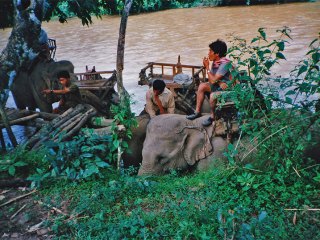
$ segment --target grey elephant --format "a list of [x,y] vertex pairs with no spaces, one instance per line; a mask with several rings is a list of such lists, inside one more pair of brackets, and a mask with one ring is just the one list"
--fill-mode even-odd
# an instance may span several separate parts
[[[224,153],[228,144],[226,139],[218,135],[224,135],[225,131],[223,124],[218,124],[215,126],[203,127],[201,123],[208,116],[204,116],[192,121],[186,119],[185,115],[172,114],[158,115],[150,121],[147,127],[146,137],[143,145],[142,156],[142,162],[138,175],[153,174],[162,174],[167,172],[171,169],[187,170],[190,166],[194,166],[200,170],[207,169],[215,160],[213,159],[224,159]],[[231,131],[236,131],[235,129]]]
[[[44,95],[41,90],[48,89],[58,89],[57,73],[62,70],[66,70],[71,73],[75,72],[73,64],[69,61],[57,61],[59,62],[51,61],[47,62],[43,61],[40,61],[33,66],[27,71],[20,72],[14,82],[11,88],[12,94],[15,102],[17,106],[17,108],[22,109],[28,108],[32,110],[38,108],[42,111],[47,112],[52,112],[52,103],[58,101],[57,97],[52,95]],[[76,78],[75,75],[71,74],[71,79],[73,82]]]

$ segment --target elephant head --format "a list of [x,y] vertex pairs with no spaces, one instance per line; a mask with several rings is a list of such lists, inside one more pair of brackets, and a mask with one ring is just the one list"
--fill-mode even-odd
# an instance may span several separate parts
[[[52,110],[52,103],[59,100],[53,96],[46,95],[42,94],[42,90],[51,88],[54,89],[58,89],[59,87],[57,80],[57,73],[62,70],[66,70],[73,74],[74,68],[73,64],[69,61],[60,61],[56,62],[52,61],[46,62],[42,61],[34,64],[29,71],[19,73],[15,81],[12,86],[11,90],[16,104],[18,108],[23,109],[27,107],[31,109],[39,108],[40,111],[51,112]],[[71,73],[72,78],[76,77]]]
[[186,119],[186,115],[168,114],[155,117],[148,123],[146,137],[143,146],[142,155],[143,157],[141,166],[138,175],[149,174],[159,174],[164,173],[172,169],[179,169],[183,170],[195,165],[199,165],[199,168],[205,168],[214,157],[223,157],[223,151],[226,149],[227,141],[220,137],[214,137],[214,126],[204,127],[201,124],[207,116],[202,117],[192,121]]

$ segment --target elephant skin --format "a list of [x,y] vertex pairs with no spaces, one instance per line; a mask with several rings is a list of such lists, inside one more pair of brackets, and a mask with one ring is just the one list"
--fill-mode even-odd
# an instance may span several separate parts
[[122,156],[122,157],[124,161],[124,167],[128,167],[131,166],[135,167],[139,167],[142,161],[142,155],[143,143],[145,139],[147,126],[150,120],[150,118],[148,114],[143,114],[145,115],[137,116],[136,118],[138,125],[137,127],[132,129],[132,138],[130,139],[125,139],[128,143],[128,147],[131,151],[125,151]]
[[74,71],[74,65],[69,61],[63,60],[58,62],[50,61],[49,62],[41,61],[34,65],[30,71],[20,72],[12,85],[11,89],[14,100],[16,104],[17,108],[22,109],[28,108],[33,110],[37,108],[44,112],[52,112],[52,103],[59,100],[56,96],[47,96],[42,94],[42,90],[51,88],[54,89],[59,89],[57,74],[59,71],[66,70],[71,73],[71,81],[75,80],[76,78],[74,74],[72,74]]
[[214,136],[214,129],[213,125],[204,128],[201,123],[209,116],[204,116],[193,121],[187,120],[185,115],[171,114],[155,116],[148,124],[146,136],[143,146],[142,155],[142,163],[138,173],[138,175],[164,174],[172,169],[177,170],[186,170],[191,166],[195,166],[200,170],[207,169],[217,159],[223,159],[224,157],[223,153],[227,146],[227,141],[221,137]]

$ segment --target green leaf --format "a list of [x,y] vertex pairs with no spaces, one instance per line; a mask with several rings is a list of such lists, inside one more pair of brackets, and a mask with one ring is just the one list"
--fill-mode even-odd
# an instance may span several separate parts
[[286,59],[284,55],[280,52],[277,52],[276,55],[277,58],[282,59]]
[[81,157],[85,158],[89,158],[93,157],[93,154],[91,153],[83,153],[85,154],[81,154]]
[[320,53],[318,52],[316,52],[312,54],[312,58],[314,63],[318,63],[320,58]]
[[55,169],[52,169],[51,173],[51,177],[56,177],[57,175]]
[[309,66],[303,65],[299,68],[299,69],[297,77],[301,75],[303,73],[307,71],[308,67]]
[[297,93],[293,90],[289,90],[289,91],[284,94],[287,95],[293,95]]
[[309,45],[310,48],[316,41],[317,41],[319,40],[317,38],[313,40]]
[[252,59],[250,59],[250,67],[253,67],[257,65],[257,64],[256,60]]
[[286,97],[285,100],[286,103],[291,104],[292,104],[292,99],[288,97]]
[[88,169],[85,170],[83,175],[84,175],[85,178],[90,176],[95,173],[98,173],[99,172],[99,168],[98,170],[97,166],[93,165],[90,165]]
[[113,143],[114,147],[117,148],[118,148],[120,143],[119,140],[114,140]]
[[258,51],[257,53],[260,59],[263,60],[264,58],[264,51]]
[[17,162],[13,164],[15,167],[19,167],[29,165],[27,163],[20,161]]
[[8,173],[12,176],[14,176],[15,172],[15,167],[12,165],[11,165],[8,170]]
[[279,51],[283,51],[285,47],[285,43],[283,42],[278,42],[277,45],[279,49]]
[[263,39],[266,40],[266,34],[264,30],[264,28],[259,28],[258,31]]
[[274,62],[274,61],[269,60],[265,62],[265,65],[268,70],[273,66]]
[[128,148],[129,147],[127,142],[126,141],[122,141],[122,147],[124,148]]
[[253,43],[259,40],[259,38],[253,38],[251,42],[252,43]]
[[98,161],[96,162],[95,162],[97,166],[102,168],[111,166],[107,163],[103,161]]

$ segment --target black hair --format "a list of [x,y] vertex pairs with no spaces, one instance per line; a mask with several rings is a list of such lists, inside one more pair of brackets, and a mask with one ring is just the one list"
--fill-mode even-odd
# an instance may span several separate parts
[[153,81],[153,89],[156,90],[160,90],[158,91],[163,92],[163,89],[164,91],[166,85],[164,81],[159,79],[157,79]]
[[70,75],[68,71],[64,70],[61,71],[57,73],[57,77],[58,79],[61,78],[66,78],[66,79],[70,78]]
[[225,57],[227,52],[227,46],[225,42],[219,39],[217,39],[217,40],[213,42],[210,44],[209,45],[210,49],[215,53],[219,54],[219,57]]

